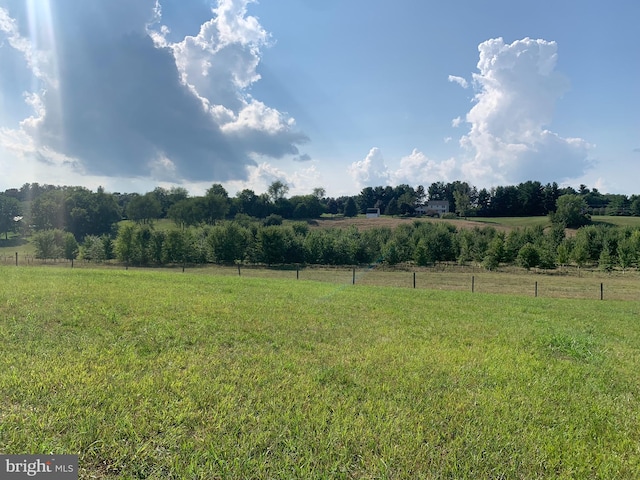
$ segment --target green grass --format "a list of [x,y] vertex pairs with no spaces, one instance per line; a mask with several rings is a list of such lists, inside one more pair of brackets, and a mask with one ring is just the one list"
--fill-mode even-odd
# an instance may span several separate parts
[[633,227],[635,228],[640,227],[640,217],[626,216],[592,216],[592,220],[594,224],[605,224],[624,227],[627,226]]
[[0,267],[4,285],[0,292],[0,450],[4,453],[72,453],[80,455],[80,478],[635,478],[640,470],[640,346],[639,303],[549,299],[288,280],[141,271]]
[[26,255],[32,256],[35,252],[35,248],[29,239],[22,238],[11,233],[6,240],[4,236],[0,237],[0,261],[10,257],[12,257],[15,262],[15,253],[18,252],[19,256],[22,257]]
[[468,217],[468,220],[491,226],[498,226],[514,228],[521,228],[539,226],[546,227],[551,225],[551,223],[548,216],[534,216],[530,217]]

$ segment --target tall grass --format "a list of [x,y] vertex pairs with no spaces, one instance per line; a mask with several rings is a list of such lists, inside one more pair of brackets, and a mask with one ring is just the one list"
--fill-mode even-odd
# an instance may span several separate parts
[[561,300],[331,283],[163,272],[0,267],[4,285],[0,291],[0,451],[7,453],[78,453],[83,478],[636,478],[640,468],[639,303]]

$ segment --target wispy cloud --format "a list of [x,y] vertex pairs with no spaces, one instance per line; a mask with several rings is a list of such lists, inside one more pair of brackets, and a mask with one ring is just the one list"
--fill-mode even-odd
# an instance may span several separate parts
[[448,76],[448,81],[451,82],[456,83],[463,87],[465,89],[469,87],[469,84],[465,78],[457,76],[451,75]]

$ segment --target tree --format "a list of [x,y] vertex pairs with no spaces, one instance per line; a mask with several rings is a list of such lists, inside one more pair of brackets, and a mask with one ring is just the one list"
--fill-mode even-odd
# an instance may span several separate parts
[[51,230],[46,230],[36,233],[31,240],[35,247],[35,257],[41,259],[52,259],[59,258],[62,252],[62,250],[56,241],[56,231],[49,229]]
[[107,260],[105,249],[103,243],[102,238],[94,235],[86,235],[81,250],[81,257],[86,260],[97,262],[102,262]]
[[520,265],[528,270],[538,265],[540,260],[540,254],[537,248],[531,243],[527,243],[519,250],[517,259],[519,265]]
[[385,214],[393,216],[398,214],[399,212],[399,208],[397,199],[394,196],[388,204],[384,212]]
[[228,193],[224,187],[220,184],[215,183],[206,192],[206,196],[218,195],[225,198],[226,199],[228,199]]
[[635,259],[636,252],[634,248],[633,241],[631,238],[623,238],[618,242],[617,249],[617,257],[618,263],[622,269],[624,274],[626,269],[632,266]]
[[276,180],[270,184],[267,190],[269,196],[272,202],[272,203],[276,204],[279,200],[283,199],[288,192],[289,188],[287,184],[279,180]]
[[353,197],[349,197],[346,202],[344,208],[344,216],[347,217],[353,217],[357,216],[358,212],[358,210],[355,201]]
[[249,189],[245,189],[235,194],[237,195],[233,200],[236,212],[259,218],[265,216],[266,210],[261,207],[260,197],[256,195],[254,191]]
[[317,187],[313,189],[312,194],[315,197],[319,200],[321,200],[325,197],[326,193],[326,192],[325,188],[321,187]]
[[491,241],[488,246],[485,256],[482,263],[485,268],[489,270],[495,270],[499,265],[504,255],[504,235],[500,234],[495,236]]
[[218,263],[232,263],[244,260],[246,255],[246,249],[249,243],[249,235],[247,230],[233,222],[227,222],[223,225],[214,227],[207,239],[214,261]]
[[598,263],[598,267],[605,272],[609,272],[613,270],[613,258],[610,251],[608,244],[605,244],[602,249],[599,258]]
[[17,199],[8,196],[4,194],[0,194],[0,233],[5,233],[5,239],[8,239],[8,232],[15,230],[22,218],[22,211],[20,203]]
[[197,198],[196,201],[201,203],[200,211],[202,211],[204,216],[203,220],[210,225],[214,225],[216,221],[224,219],[229,209],[228,197],[225,196],[219,193],[209,193],[204,197]]
[[31,202],[31,218],[36,230],[45,230],[64,227],[64,193],[60,190],[54,190],[42,195]]
[[119,227],[115,243],[115,249],[116,255],[119,260],[128,264],[134,260],[136,247],[135,244],[135,237],[136,225],[128,223]]
[[127,215],[129,219],[139,223],[148,223],[153,219],[159,218],[162,214],[162,206],[160,202],[157,198],[157,193],[154,189],[154,193],[148,193],[142,196],[138,195],[133,198],[129,203],[126,210]]
[[64,236],[63,243],[63,257],[68,260],[72,260],[77,258],[79,251],[79,247],[77,242],[74,236],[70,232],[66,232]]
[[540,182],[536,181],[526,181],[528,182],[520,183],[517,187],[517,197],[519,209],[519,215],[526,216],[535,216],[544,214],[544,199],[543,188]]
[[457,189],[453,192],[455,203],[455,210],[458,216],[466,218],[471,206],[470,198],[469,193],[462,190]]
[[285,229],[278,226],[268,226],[260,229],[258,233],[258,241],[260,248],[261,256],[260,254],[261,260],[269,265],[276,263],[285,263],[287,256],[287,244],[285,236]]
[[588,205],[582,196],[570,194],[566,194],[559,197],[556,203],[556,212],[551,215],[552,222],[561,224],[568,228],[578,228],[590,223],[590,218],[587,212]]
[[196,225],[202,222],[205,215],[203,202],[197,196],[179,201],[170,207],[168,213],[168,217],[173,220],[176,225],[184,229],[189,226]]
[[556,253],[556,261],[561,267],[565,267],[569,263],[570,255],[570,251],[568,243],[565,239],[562,243],[557,246]]
[[353,215],[344,215],[347,216],[353,216],[357,215],[358,211],[363,214],[367,211],[368,208],[374,208],[378,207],[376,204],[378,197],[374,191],[373,187],[365,187],[357,197],[357,212]]
[[577,240],[573,246],[570,256],[577,265],[579,269],[585,265],[589,259],[589,252],[588,247],[585,242],[580,239]]
[[423,185],[420,185],[416,188],[415,193],[415,207],[423,206],[427,196],[427,193]]
[[186,264],[188,257],[188,252],[190,244],[190,236],[187,232],[189,230],[174,230],[176,229],[167,231],[163,246],[162,253],[163,262],[165,263]]

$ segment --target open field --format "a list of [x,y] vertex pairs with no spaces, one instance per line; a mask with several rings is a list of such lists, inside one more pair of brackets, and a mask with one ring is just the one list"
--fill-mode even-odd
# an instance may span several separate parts
[[[623,272],[618,270],[607,273],[598,269],[578,268],[574,266],[565,267],[550,271],[538,270],[527,271],[516,266],[502,266],[499,271],[489,271],[482,267],[471,265],[460,265],[453,263],[440,263],[430,267],[386,267],[382,265],[354,267],[340,266],[274,267],[270,268],[264,265],[247,265],[235,266],[207,265],[187,266],[185,270],[187,274],[198,275],[287,280],[304,280],[346,285],[353,284],[369,286],[455,291],[531,297],[618,300],[633,301],[640,300],[640,271],[635,268]],[[20,257],[18,266],[70,269],[72,265],[68,260],[44,260]],[[76,260],[73,269],[102,269],[110,271],[126,270],[126,266],[114,262],[98,263]],[[182,272],[182,266],[151,267],[151,271]],[[15,266],[15,256],[0,257],[0,266]],[[142,271],[150,269],[143,267],[131,267],[127,269]]]
[[[480,221],[468,219],[445,219],[426,217],[399,217],[383,216],[376,218],[367,218],[364,216],[360,215],[356,217],[344,217],[340,216],[332,217],[325,217],[311,221],[312,227],[325,228],[347,228],[351,226],[355,226],[360,230],[383,227],[393,229],[398,226],[406,224],[410,225],[417,221],[445,223],[450,224],[460,229],[465,228],[483,227],[488,226]],[[507,223],[502,225],[501,220],[492,218],[490,225],[498,230],[509,231],[515,227]],[[539,218],[543,218],[547,221],[546,217],[533,217],[537,222]]]
[[27,239],[13,235],[9,235],[8,239],[0,238],[0,257],[15,256],[16,251],[21,256],[30,255],[34,255],[35,251],[34,245]]
[[[442,219],[426,217],[395,217],[383,216],[373,219],[368,219],[363,216],[351,217],[324,217],[314,222],[315,226],[326,228],[333,227],[346,228],[353,224],[360,230],[377,227],[385,227],[394,228],[399,225],[410,223],[416,220],[432,222],[440,222],[452,224],[458,228],[469,228],[490,226],[502,231],[508,231],[518,228],[541,226],[545,228],[551,225],[548,216],[516,217],[469,217],[465,219]],[[594,224],[600,224],[620,226],[640,227],[640,217],[618,216],[595,216],[591,218]]]
[[509,229],[531,227],[541,226],[545,228],[552,225],[548,216],[532,216],[530,217],[476,217],[468,219],[473,223],[485,225],[494,227],[498,229]]
[[0,267],[4,287],[0,291],[0,451],[7,453],[74,453],[80,455],[80,478],[635,478],[640,470],[640,336],[640,302],[555,299],[281,279],[169,271]]
[[617,226],[628,226],[636,228],[640,227],[640,217],[626,216],[593,216],[592,220],[594,224],[605,224]]

